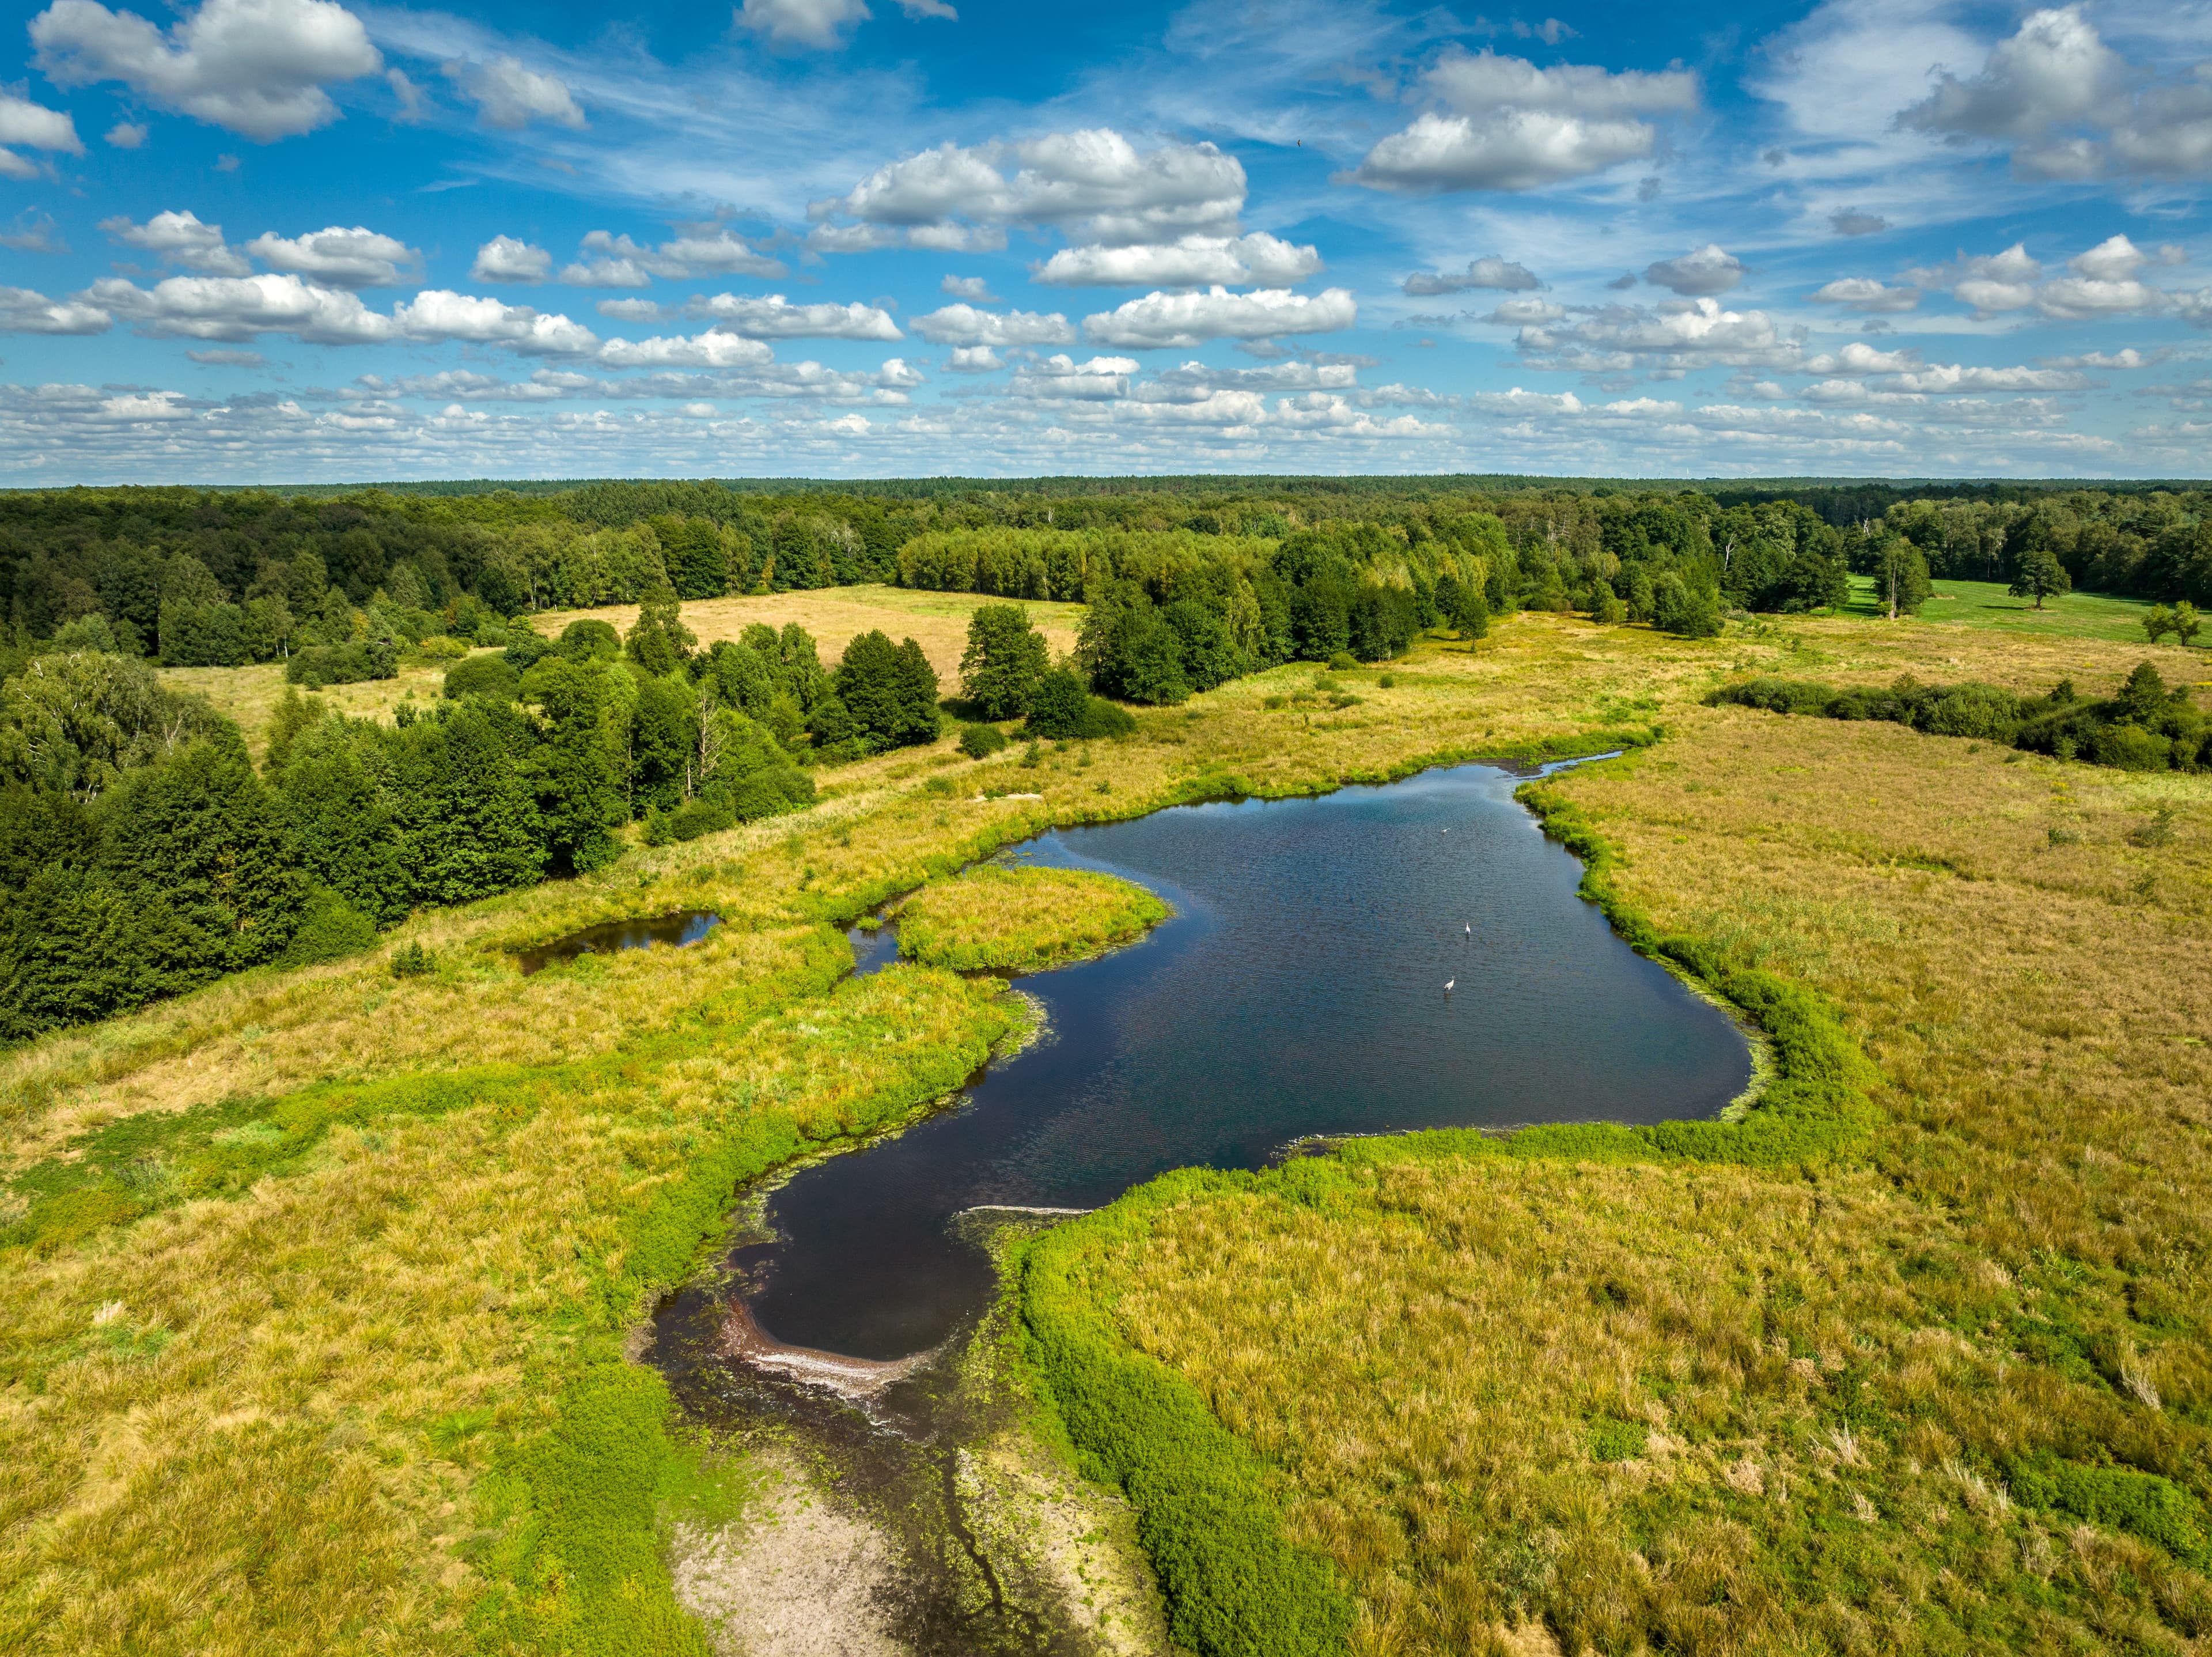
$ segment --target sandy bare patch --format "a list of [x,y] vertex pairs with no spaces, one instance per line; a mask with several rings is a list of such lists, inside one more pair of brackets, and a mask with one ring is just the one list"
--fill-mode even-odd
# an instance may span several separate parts
[[678,1525],[671,1541],[670,1561],[676,1599],[706,1625],[717,1657],[894,1657],[902,1650],[890,1632],[885,1611],[895,1579],[896,1556],[890,1539],[876,1528],[826,1506],[794,1462],[778,1460],[772,1468],[779,1476],[760,1509],[744,1521],[721,1526]]

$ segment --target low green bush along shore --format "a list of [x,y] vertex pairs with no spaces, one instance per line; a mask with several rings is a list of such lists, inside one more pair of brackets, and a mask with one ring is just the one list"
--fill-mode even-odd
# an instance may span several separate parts
[[[1033,1368],[1094,1468],[1130,1490],[1181,1636],[1197,1649],[1443,1649],[1534,1620],[1605,1648],[1858,1642],[1958,1645],[2025,1627],[2087,1646],[2196,1638],[2202,1577],[2162,1540],[2201,1532],[2204,1333],[2197,1299],[2204,1124],[2202,783],[2003,754],[1891,725],[1802,721],[1778,756],[1767,714],[1702,704],[1720,685],[1760,673],[1855,679],[1930,670],[1929,631],[1809,618],[1693,638],[1531,612],[1473,642],[1425,637],[1387,668],[1278,667],[1136,716],[1132,733],[969,759],[950,734],[826,768],[804,810],[622,854],[575,876],[410,914],[360,953],[241,971],[128,1014],[45,1034],[1,1054],[0,1455],[0,1646],[30,1652],[698,1651],[705,1636],[675,1606],[659,1541],[696,1484],[657,1380],[621,1358],[629,1329],[700,1260],[741,1180],[927,1111],[1024,1017],[996,985],[918,964],[851,981],[842,927],[1039,831],[1227,795],[1304,794],[1463,759],[1650,746],[1547,786],[1583,813],[1617,910],[1771,1021],[1784,1081],[1741,1125],[1511,1142],[1420,1136],[1250,1176],[1182,1174],[1048,1239],[1022,1269]],[[2048,685],[2063,670],[2124,675],[2141,649],[1955,634],[1936,648],[1976,679]],[[520,972],[513,953],[599,922],[697,908],[723,917],[702,941]],[[994,798],[972,776],[997,766],[1027,785]],[[1838,1021],[1876,1069],[1826,1045]]]

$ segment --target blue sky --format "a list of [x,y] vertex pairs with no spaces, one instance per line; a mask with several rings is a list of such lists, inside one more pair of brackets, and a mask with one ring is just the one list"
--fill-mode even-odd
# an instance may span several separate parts
[[759,0],[629,13],[502,3],[459,12],[317,0],[53,0],[0,26],[0,484],[499,476],[1498,471],[1662,477],[1745,474],[2203,476],[2212,446],[2212,0],[2026,9],[1866,0],[1739,8],[1693,26],[1644,5],[1475,11],[1292,1],[1055,9],[960,0]]

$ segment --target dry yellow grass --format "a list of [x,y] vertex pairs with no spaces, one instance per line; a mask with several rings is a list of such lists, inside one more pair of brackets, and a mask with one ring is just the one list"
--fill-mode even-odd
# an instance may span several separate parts
[[[238,668],[164,668],[160,671],[164,684],[172,689],[204,695],[222,713],[237,722],[257,760],[265,752],[268,728],[286,688],[283,664],[271,663]],[[402,666],[395,679],[327,686],[315,692],[330,709],[347,716],[391,722],[400,703],[409,699],[435,702],[441,695],[446,663],[430,666],[410,662]]]
[[1106,952],[1135,940],[1170,912],[1154,894],[1122,879],[1091,871],[986,866],[927,886],[897,911],[901,952],[915,960],[957,970],[1035,972]]
[[[931,592],[878,585],[862,586],[690,601],[682,606],[685,624],[704,644],[738,638],[744,627],[757,623],[781,628],[795,621],[816,638],[823,667],[835,667],[851,637],[872,629],[883,629],[896,642],[911,635],[921,645],[948,696],[955,691],[969,619],[977,606],[1006,601],[970,594]],[[1075,603],[1023,600],[1023,606],[1056,655],[1073,651],[1084,607]],[[634,605],[546,613],[536,618],[537,628],[550,638],[573,620],[587,618],[606,620],[625,633],[639,612]]]
[[[1809,1361],[1832,1347],[1923,1410],[1928,1433],[1881,1451],[1880,1484],[1968,1513],[1942,1459],[2072,1406],[2072,1395],[1978,1332],[1990,1295],[2039,1294],[2057,1260],[2094,1279],[2100,1308],[2141,1303],[2190,1335],[2112,1321],[2175,1417],[2207,1398],[2201,1316],[2180,1289],[2205,1258],[2203,1052],[2184,1039],[2204,1024],[2204,783],[2023,762],[1888,728],[1833,726],[1697,706],[1732,671],[1972,677],[2039,686],[2063,671],[2098,689],[2148,651],[1811,622],[1703,645],[1534,615],[1507,621],[1480,649],[1430,645],[1338,714],[1262,705],[1313,672],[1284,668],[1142,719],[1136,738],[1050,752],[1024,777],[1042,799],[976,801],[947,743],[842,769],[805,814],[629,856],[600,874],[409,923],[449,966],[402,990],[370,963],[258,975],[0,1057],[0,1115],[20,1171],[88,1128],[334,1075],[368,1081],[501,1055],[516,1068],[493,1102],[334,1130],[302,1166],[234,1199],[178,1204],[42,1254],[0,1252],[0,1455],[22,1474],[0,1500],[0,1646],[33,1651],[262,1652],[455,1649],[483,1575],[471,1563],[483,1443],[541,1418],[575,1303],[605,1281],[623,1220],[743,1120],[769,1112],[833,1135],[868,1087],[981,1035],[1002,1016],[956,980],[899,972],[908,990],[776,987],[810,923],[871,906],[1046,825],[1129,813],[1212,787],[1311,790],[1429,761],[1657,722],[1672,734],[1641,765],[1569,783],[1630,854],[1624,880],[1653,911],[1834,993],[1854,1011],[1894,1084],[1881,1167],[1780,1194],[1741,1173],[1502,1168],[1389,1173],[1407,1203],[1329,1260],[1292,1239],[1214,1306],[1213,1353],[1170,1302],[1176,1236],[1129,1265],[1131,1331],[1210,1385],[1250,1382],[1234,1422],[1283,1456],[1301,1528],[1365,1573],[1375,1649],[1420,1649],[1520,1580],[1437,1542],[1422,1503],[1450,1500],[1450,1445],[1528,1432],[1528,1470],[1499,1489],[1512,1513],[1561,1515],[1528,1530],[1537,1573],[1570,1556],[1546,1543],[1637,1512],[1624,1474],[1594,1472],[1560,1426],[1605,1383],[1631,1408],[1679,1361],[1694,1372],[1663,1397],[1671,1437],[1692,1421],[1722,1448],[1675,1457],[1699,1491],[1749,1456],[1771,1493],[1819,1484],[1819,1456],[1784,1432],[1788,1400],[1832,1396],[1764,1346],[1708,1345],[1758,1309],[1787,1340],[1796,1327],[1746,1264],[1774,1260],[1805,1279]],[[521,981],[499,951],[599,920],[697,905],[732,917],[710,944]],[[1496,1412],[1431,1333],[1454,1327],[1449,1291],[1531,1353]],[[921,637],[917,594],[891,593],[836,631],[825,610],[791,611],[834,648],[865,624]],[[1341,1270],[1375,1309],[1331,1333],[1298,1307],[1297,1283]],[[1957,1269],[1950,1314],[1905,1279],[1899,1248],[1921,1236]],[[2057,1570],[2148,1570],[2119,1544],[2057,1538]],[[1726,1513],[1724,1555],[1753,1583],[1765,1534],[1758,1508]],[[2118,837],[2158,799],[2179,807],[2175,845],[2141,850]],[[1595,1312],[1581,1263],[1620,1261],[1630,1303]],[[1273,1224],[1258,1206],[1204,1218],[1226,1248]],[[765,999],[704,1041],[697,1010],[757,989]],[[1325,1398],[1290,1388],[1351,1352],[1364,1368]],[[1916,1605],[1946,1591],[1930,1575],[1889,1588]],[[854,595],[795,594],[743,606],[854,604]],[[939,617],[955,660],[969,599]],[[1315,1345],[1291,1352],[1273,1331],[1288,1318]]]

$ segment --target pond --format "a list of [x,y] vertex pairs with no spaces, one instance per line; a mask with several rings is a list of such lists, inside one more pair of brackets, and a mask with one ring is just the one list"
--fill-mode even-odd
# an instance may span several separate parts
[[522,975],[532,975],[542,969],[586,955],[647,947],[655,944],[685,946],[698,941],[721,922],[720,916],[707,911],[684,911],[656,917],[628,919],[600,923],[519,953]]
[[[1261,1167],[1302,1136],[1595,1119],[1636,1124],[1715,1114],[1749,1084],[1751,1052],[1733,1020],[1624,944],[1577,891],[1582,868],[1511,797],[1518,776],[1474,765],[1309,799],[1181,807],[1126,822],[1048,833],[1007,860],[1110,871],[1154,889],[1177,911],[1144,941],[1110,956],[1020,980],[1047,1014],[1041,1040],[977,1075],[958,1104],[895,1136],[801,1169],[769,1196],[765,1212],[775,1241],[740,1246],[727,1262],[750,1293],[751,1319],[771,1341],[867,1359],[892,1359],[933,1347],[970,1319],[994,1292],[993,1269],[959,1216],[978,1209],[1085,1209],[1176,1167]],[[874,968],[888,962],[890,940],[856,934]]]

